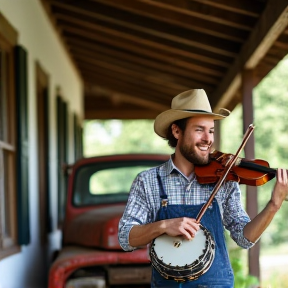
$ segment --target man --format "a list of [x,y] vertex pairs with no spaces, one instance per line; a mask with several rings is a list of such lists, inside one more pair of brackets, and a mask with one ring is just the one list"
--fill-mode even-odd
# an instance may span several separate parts
[[[155,118],[154,130],[160,136],[168,140],[169,145],[175,148],[175,152],[168,162],[158,167],[140,173],[133,182],[126,208],[119,224],[119,243],[124,250],[129,251],[151,243],[154,239],[164,234],[171,236],[181,236],[192,241],[200,227],[195,219],[200,209],[207,201],[213,190],[213,185],[202,185],[197,182],[194,173],[194,165],[208,164],[210,149],[214,140],[214,121],[223,119],[229,115],[229,111],[221,114],[213,114],[205,91],[201,89],[194,89],[182,93],[176,96],[172,101],[171,109],[162,113]],[[158,271],[153,268],[152,273],[151,287],[208,287],[229,288],[234,286],[234,278],[225,243],[224,234],[224,227],[229,230],[231,238],[240,246],[247,249],[253,246],[267,227],[282,204],[288,192],[287,170],[278,169],[276,182],[269,201],[264,209],[251,221],[241,205],[241,192],[237,182],[228,181],[223,184],[217,193],[208,213],[201,219],[201,225],[207,228],[212,235],[216,244],[215,257],[209,270],[197,279],[182,283],[162,277]],[[169,204],[161,205],[162,198],[167,198]]]

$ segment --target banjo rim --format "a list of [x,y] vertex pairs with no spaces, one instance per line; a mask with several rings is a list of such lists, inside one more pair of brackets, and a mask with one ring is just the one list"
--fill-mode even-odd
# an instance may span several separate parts
[[177,265],[175,266],[170,263],[168,264],[159,259],[156,252],[154,248],[155,246],[155,241],[157,238],[153,240],[150,251],[150,256],[152,265],[164,278],[168,279],[172,279],[176,281],[181,282],[189,281],[198,279],[202,275],[208,271],[212,264],[215,257],[215,242],[211,234],[207,228],[200,224],[200,229],[203,230],[206,240],[204,252],[195,260],[189,265],[181,266]]

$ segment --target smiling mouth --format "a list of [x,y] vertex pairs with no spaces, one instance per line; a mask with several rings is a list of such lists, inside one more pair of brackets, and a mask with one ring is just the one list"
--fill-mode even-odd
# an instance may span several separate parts
[[209,150],[210,146],[211,145],[198,145],[198,147],[197,145],[198,149],[204,152]]

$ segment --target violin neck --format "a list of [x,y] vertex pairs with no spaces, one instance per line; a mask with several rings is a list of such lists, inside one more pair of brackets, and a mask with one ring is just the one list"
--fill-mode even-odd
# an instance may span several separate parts
[[268,167],[251,162],[243,160],[241,160],[239,164],[237,166],[248,169],[252,170],[269,174],[273,174],[276,175],[276,169]]

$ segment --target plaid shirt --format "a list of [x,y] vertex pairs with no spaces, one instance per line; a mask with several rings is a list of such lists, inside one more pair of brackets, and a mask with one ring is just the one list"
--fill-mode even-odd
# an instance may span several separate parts
[[[126,251],[131,251],[137,248],[129,245],[129,235],[131,228],[135,225],[140,225],[155,222],[158,210],[160,209],[160,204],[159,187],[157,179],[157,170],[156,167],[140,173],[133,182],[126,208],[119,223],[119,232],[118,237],[121,247]],[[188,178],[179,171],[171,159],[160,166],[159,172],[165,192],[168,196],[168,204],[175,204],[198,205],[207,202],[208,199],[214,187],[213,185],[199,184],[193,174]],[[247,249],[255,244],[246,239],[243,234],[244,226],[251,220],[243,208],[241,202],[241,192],[238,183],[233,181],[228,181],[223,184],[217,193],[215,197],[219,206],[224,227],[230,231],[231,238],[240,246]]]

